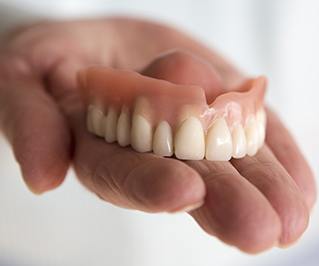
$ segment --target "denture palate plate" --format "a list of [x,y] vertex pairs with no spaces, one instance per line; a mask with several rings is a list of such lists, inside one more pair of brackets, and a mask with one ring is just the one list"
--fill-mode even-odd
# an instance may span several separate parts
[[[239,92],[230,92],[217,97],[214,102],[208,105],[202,88],[195,86],[176,85],[168,82],[143,76],[132,72],[101,67],[91,67],[80,74],[80,87],[87,106],[87,130],[98,136],[104,136],[106,141],[110,143],[117,141],[119,145],[124,147],[129,145],[138,152],[152,152],[159,156],[175,156],[179,159],[186,160],[201,160],[205,158],[212,161],[227,161],[232,158],[241,158],[246,155],[253,156],[263,144],[265,136],[266,118],[262,103],[265,87],[259,78],[251,81],[249,87]],[[104,104],[94,104],[97,99]]]

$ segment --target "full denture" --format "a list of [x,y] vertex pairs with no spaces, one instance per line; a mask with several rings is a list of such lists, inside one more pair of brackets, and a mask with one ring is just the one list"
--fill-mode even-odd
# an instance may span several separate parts
[[262,77],[248,80],[235,91],[225,93],[220,95],[211,103],[207,103],[205,92],[201,87],[195,86],[177,85],[163,80],[147,77],[131,71],[120,70],[104,67],[90,67],[79,72],[79,83],[81,91],[87,110],[87,126],[89,131],[97,136],[102,137],[109,143],[117,142],[122,147],[130,145],[133,149],[139,152],[152,152],[160,156],[175,156],[179,159],[190,160],[198,160],[205,159],[215,161],[226,161],[235,158],[241,158],[247,155],[253,156],[264,143],[266,123],[266,117],[263,105],[263,101],[266,85],[266,79]]

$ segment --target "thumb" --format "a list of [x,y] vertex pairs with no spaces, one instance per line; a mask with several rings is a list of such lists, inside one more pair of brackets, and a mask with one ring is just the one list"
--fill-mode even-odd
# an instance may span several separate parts
[[0,65],[0,127],[12,146],[15,157],[20,166],[24,180],[31,191],[38,194],[57,187],[63,180],[68,169],[70,158],[70,137],[66,123],[56,104],[46,92],[41,81],[32,74],[27,64],[23,60],[10,58],[10,60],[3,60]]

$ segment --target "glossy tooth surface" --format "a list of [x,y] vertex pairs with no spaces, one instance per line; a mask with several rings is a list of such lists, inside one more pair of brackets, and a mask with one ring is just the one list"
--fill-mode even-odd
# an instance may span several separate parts
[[245,132],[242,126],[243,125],[238,125],[233,129],[232,134],[232,138],[233,148],[232,157],[237,158],[243,158],[246,154],[246,148],[247,146]]
[[224,118],[218,118],[213,124],[208,131],[206,138],[206,159],[214,161],[226,161],[230,160],[232,153],[232,137],[230,131]]
[[247,145],[247,153],[249,156],[253,156],[257,153],[258,147],[259,138],[258,129],[258,125],[256,120],[254,117],[250,117],[246,124],[245,128],[245,132]]
[[257,121],[258,135],[258,148],[262,147],[264,143],[265,137],[265,128],[264,124],[260,121]]
[[132,119],[131,138],[131,144],[134,150],[138,151],[139,152],[147,152],[152,150],[152,128],[150,123],[142,116],[138,114],[134,114]]
[[191,160],[199,160],[204,158],[205,150],[205,138],[203,128],[201,123],[196,117],[190,117],[184,121],[176,132],[174,140],[175,152],[176,157],[180,159]]
[[110,107],[107,114],[104,122],[105,132],[105,140],[109,143],[115,142],[116,141],[117,133],[116,134],[117,128],[117,121],[118,119],[116,110],[112,107]]
[[258,148],[262,147],[264,143],[266,131],[266,114],[264,110],[265,109],[261,109],[257,112],[256,117],[258,128],[258,133],[259,137],[258,144]]
[[266,113],[264,109],[262,108],[261,108],[257,111],[256,115],[256,119],[261,122],[265,127],[266,125],[267,120],[266,116]]
[[91,123],[93,131],[96,135],[102,137],[104,136],[104,132],[103,123],[104,115],[102,111],[97,107],[93,106],[90,112],[91,112]]
[[130,143],[130,119],[128,110],[125,108],[124,107],[119,117],[117,125],[117,140],[119,144],[119,145],[124,147],[129,145]]
[[163,156],[172,156],[173,152],[173,143],[172,130],[169,124],[165,121],[161,121],[158,125],[154,133],[153,140],[153,152],[158,155]]

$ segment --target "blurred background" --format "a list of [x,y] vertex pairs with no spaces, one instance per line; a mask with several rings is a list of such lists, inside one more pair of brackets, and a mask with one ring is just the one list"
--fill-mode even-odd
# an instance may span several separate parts
[[[314,208],[309,228],[300,241],[288,249],[274,249],[257,256],[246,255],[205,234],[187,214],[149,214],[121,209],[101,201],[84,189],[76,180],[71,171],[65,182],[59,189],[41,196],[34,196],[25,187],[9,147],[4,139],[0,136],[0,266],[42,265],[51,266],[113,265],[148,266],[181,265],[185,266],[232,265],[312,266],[319,265],[319,252],[318,226],[319,216],[318,207]],[[45,18],[71,19],[82,17],[94,17],[118,14],[145,17],[171,24],[183,29],[219,51],[249,74],[265,74],[269,77],[270,83],[267,99],[285,121],[303,150],[317,176],[319,172],[319,88],[319,1],[313,0],[218,0],[197,1],[185,0],[142,0],[106,0],[102,1],[60,0],[43,1],[31,0],[0,0],[0,33],[20,24]]]

